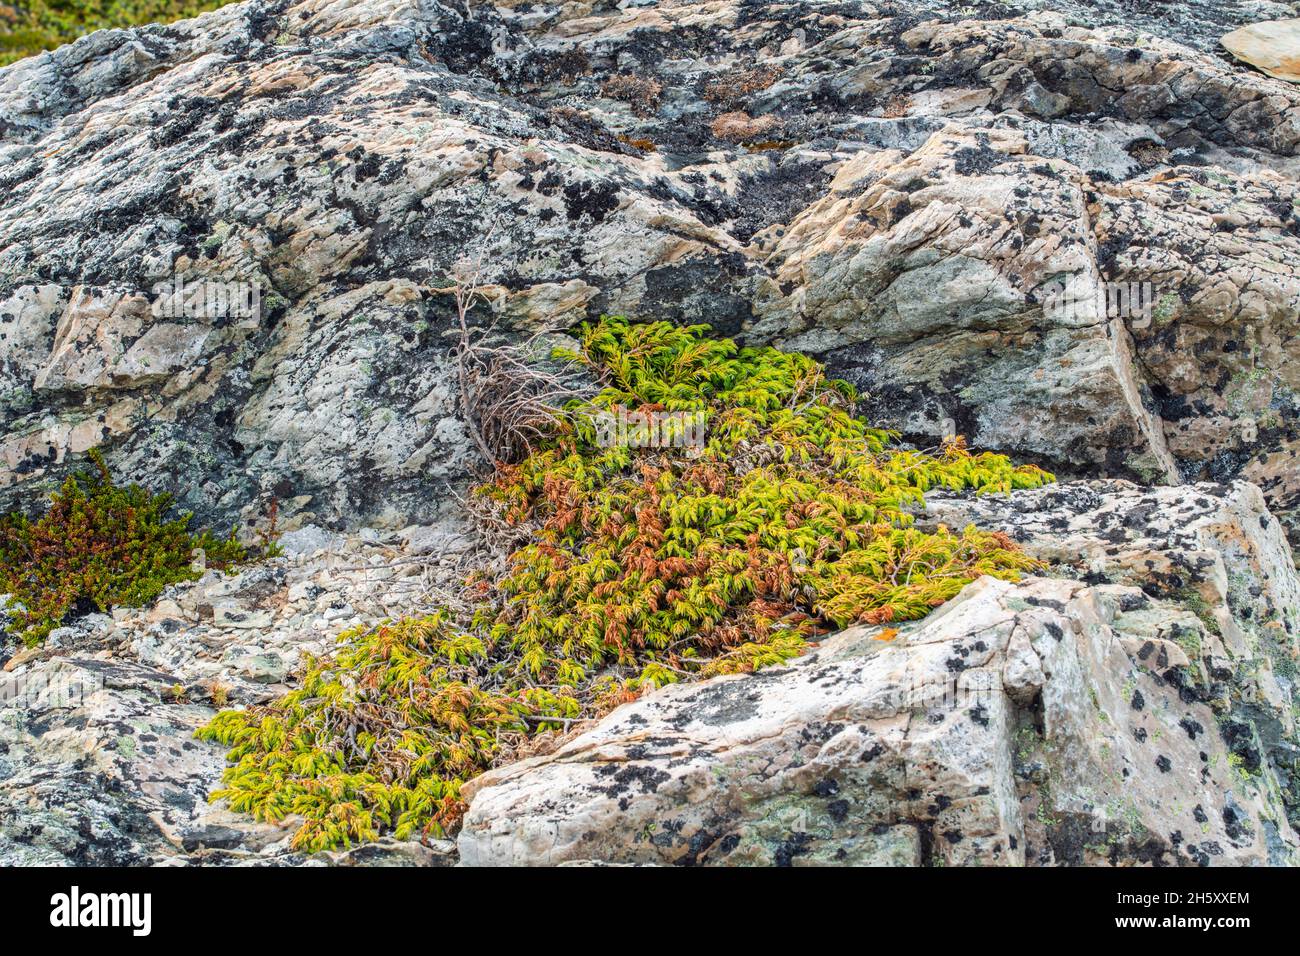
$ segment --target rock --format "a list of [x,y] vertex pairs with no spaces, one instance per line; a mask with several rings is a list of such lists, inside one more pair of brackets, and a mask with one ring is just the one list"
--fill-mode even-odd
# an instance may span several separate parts
[[25,647],[12,654],[5,663],[4,670],[10,672],[33,660],[39,659],[46,655],[46,651],[41,647]]
[[[551,864],[571,859],[688,864],[787,864],[1021,865],[1142,862],[1146,863],[1292,864],[1299,846],[1270,770],[1258,782],[1236,772],[1233,756],[1208,705],[1182,699],[1170,677],[1141,668],[1125,653],[1125,615],[1116,608],[1127,594],[1071,582],[1032,578],[1017,586],[985,578],[894,642],[882,644],[863,631],[842,633],[813,656],[783,670],[671,688],[619,710],[599,726],[550,755],[493,771],[470,784],[470,808],[458,845],[466,864]],[[1029,647],[1033,669],[1018,660]]]
[[77,629],[70,627],[59,627],[54,629],[48,634],[43,642],[44,647],[51,649],[58,649],[73,640],[77,635]]
[[411,526],[401,531],[400,535],[408,551],[414,554],[454,555],[465,553],[473,547],[473,539],[469,535],[436,527],[424,526]]
[[1279,522],[1270,515],[1259,488],[1241,481],[1223,485],[1202,484],[1170,488],[1144,488],[1125,482],[1092,482],[1053,486],[1009,496],[986,496],[958,499],[937,494],[929,498],[923,525],[943,523],[956,528],[969,523],[1003,529],[1028,552],[1050,563],[1057,572],[1137,586],[1151,596],[1177,600],[1192,608],[1216,634],[1210,642],[1228,656],[1288,657],[1300,634],[1300,591],[1291,550]]
[[237,656],[232,660],[227,662],[233,666],[239,676],[259,684],[278,684],[284,681],[288,673],[287,663],[282,656],[272,653],[244,656]]
[[60,657],[46,665],[30,664],[0,679],[0,860],[9,865],[139,865],[176,851],[166,837],[207,809],[207,791],[217,783],[223,762],[219,753],[190,739],[205,710],[188,704],[163,705],[163,692],[177,681],[174,676],[130,662]]
[[[450,366],[456,326],[444,279],[468,258],[482,258],[491,306],[473,319],[509,342],[606,312],[711,324],[721,333],[808,350],[865,389],[864,412],[924,444],[957,430],[977,445],[1040,461],[1067,476],[1109,475],[1151,481],[1254,480],[1300,543],[1294,311],[1300,292],[1300,90],[1214,56],[1218,36],[1251,20],[1285,16],[1285,3],[1199,0],[1137,8],[1111,0],[1023,0],[1024,15],[979,19],[938,0],[894,7],[709,3],[485,8],[468,21],[455,5],[374,0],[252,0],[169,26],[102,33],[0,71],[0,509],[29,505],[96,446],[123,477],[176,489],[199,523],[255,522],[278,499],[287,529],[442,526],[477,467]],[[177,284],[202,291],[203,309],[172,309]],[[295,554],[322,541],[315,531],[287,542]]]
[[1300,90],[1219,55],[1224,31],[1295,12],[1271,0],[1135,5],[1117,0],[1020,0],[1015,11],[920,0],[906,6],[689,2],[475,6],[393,0],[247,0],[174,25],[102,32],[0,70],[0,510],[30,508],[96,448],[120,478],[176,492],[198,527],[260,524],[278,501],[284,558],[169,589],[157,606],[68,621],[40,650],[0,643],[0,862],[324,865],[448,862],[451,847],[385,843],[309,859],[290,850],[287,828],[260,826],[205,802],[225,763],[219,748],[190,739],[222,700],[241,707],[276,697],[305,654],[322,654],[345,629],[430,610],[476,542],[463,534],[460,494],[481,468],[457,394],[451,273],[479,261],[486,302],[470,318],[495,343],[564,344],[574,323],[605,313],[709,324],[720,334],[807,351],[862,388],[861,412],[924,447],[949,434],[1079,477],[1167,483],[1077,482],[1008,498],[935,499],[925,520],[1003,528],[1050,566],[1016,586],[985,580],[889,645],[850,631],[787,669],[671,689],[631,705],[550,755],[494,771],[477,783],[460,848],[467,862],[1276,863],[1293,859],[1300,804],[1294,664],[1300,593],[1289,548],[1300,542],[1300,336]]
[[[877,629],[850,629],[786,668],[668,688],[621,708],[553,753],[491,771],[468,785],[469,810],[458,843],[465,864],[550,864],[582,859],[617,863],[740,864],[902,863],[910,865],[1187,864],[1294,864],[1299,850],[1300,793],[1295,789],[1294,602],[1281,604],[1300,584],[1278,527],[1250,485],[1143,490],[1124,483],[1093,483],[952,503],[946,514],[987,509],[1039,554],[1095,536],[1096,583],[1034,576],[1014,585],[986,577],[887,644],[875,639]],[[1151,582],[1154,592],[1104,579],[1142,579],[1142,571],[1124,561],[1131,543],[1186,559],[1200,574]],[[1197,587],[1227,571],[1229,620],[1242,642],[1218,633]]]
[[1060,14],[1070,24],[1104,25],[1125,28],[1137,39],[1149,34],[1170,39],[1207,52],[1214,52],[1224,31],[1252,22],[1288,15],[1294,12],[1294,5],[1273,0],[1180,0],[1176,3],[1129,3],[1124,0],[1018,0],[1015,6],[1023,10],[1050,10]]
[[273,615],[268,611],[249,611],[240,606],[231,607],[223,604],[214,606],[213,611],[213,623],[220,627],[259,630],[267,628],[273,622]]
[[299,557],[313,554],[318,551],[336,551],[344,545],[344,537],[315,525],[310,525],[282,534],[277,542],[284,553],[292,557]]
[[1288,19],[1254,23],[1225,35],[1222,39],[1223,46],[1237,58],[1257,67],[1268,75],[1293,82],[1300,82],[1300,19]]

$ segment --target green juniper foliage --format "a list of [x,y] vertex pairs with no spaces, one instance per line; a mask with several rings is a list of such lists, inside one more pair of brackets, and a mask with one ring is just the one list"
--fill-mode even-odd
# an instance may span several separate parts
[[218,538],[208,531],[195,535],[188,532],[189,514],[167,520],[172,498],[169,494],[152,494],[137,485],[115,486],[100,454],[89,452],[95,471],[71,475],[51,498],[46,514],[34,521],[17,512],[0,518],[0,592],[11,595],[10,626],[29,646],[37,644],[72,612],[87,610],[109,611],[114,606],[141,606],[155,599],[168,584],[199,577],[192,566],[195,549],[203,550],[208,566],[222,569],[249,559],[250,554],[234,537]]
[[64,44],[94,30],[137,26],[152,23],[167,23],[196,16],[224,5],[231,0],[15,0],[10,3],[0,3],[0,66]]
[[222,712],[199,735],[232,748],[224,787],[212,794],[213,799],[228,798],[231,808],[273,822],[295,813],[306,820],[293,841],[296,848],[313,851],[375,838],[389,830],[400,839],[419,832],[439,835],[460,815],[459,790],[465,780],[489,768],[500,750],[503,734],[523,735],[530,728],[523,718],[530,715],[578,716],[578,700],[534,688],[508,694],[482,689],[487,649],[481,640],[448,624],[442,613],[344,633],[338,653],[328,660],[308,660],[300,687],[268,708]]
[[[268,706],[221,713],[200,735],[233,747],[221,797],[262,819],[304,818],[295,844],[307,850],[342,845],[386,832],[443,834],[458,822],[460,784],[501,758],[501,742],[556,724],[548,719],[595,715],[653,685],[774,665],[798,655],[818,632],[858,622],[876,624],[920,618],[984,573],[1012,580],[1036,564],[998,531],[918,531],[910,516],[930,488],[1006,491],[1051,482],[1052,475],[994,454],[972,454],[956,439],[933,455],[896,447],[897,435],[870,427],[855,415],[856,391],[805,356],[711,338],[707,328],[635,323],[609,317],[581,329],[581,350],[561,356],[587,365],[603,385],[597,396],[568,403],[545,445],[518,464],[499,463],[496,478],[477,491],[506,522],[532,531],[500,578],[475,577],[483,602],[462,621],[443,614],[345,634],[332,658],[309,663],[301,689]],[[706,422],[703,448],[604,446],[601,417],[617,413],[690,413]]]

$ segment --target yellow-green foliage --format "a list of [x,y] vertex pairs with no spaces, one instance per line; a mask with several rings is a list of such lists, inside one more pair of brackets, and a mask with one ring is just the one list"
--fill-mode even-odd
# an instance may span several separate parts
[[213,799],[228,798],[232,808],[264,821],[278,821],[293,813],[305,819],[292,841],[294,848],[311,851],[377,838],[383,830],[404,839],[414,833],[439,836],[460,816],[459,790],[464,781],[490,767],[505,733],[523,734],[528,715],[576,716],[579,701],[528,688],[508,695],[482,689],[488,675],[483,641],[448,624],[440,614],[345,633],[335,656],[307,663],[301,686],[270,706],[222,712],[198,734],[231,748],[224,788],[213,793]]
[[71,41],[82,35],[98,29],[136,26],[151,23],[169,23],[218,8],[231,0],[16,0],[10,4],[0,3],[0,66]]
[[166,516],[173,498],[167,494],[153,495],[139,486],[117,487],[98,452],[89,453],[96,470],[70,476],[52,496],[46,514],[34,521],[19,513],[0,517],[0,592],[11,595],[10,624],[29,646],[38,643],[71,612],[82,610],[108,611],[114,606],[140,606],[153,600],[166,585],[199,577],[192,566],[195,549],[203,550],[208,566],[222,568],[249,558],[248,552],[233,537],[218,539],[206,530],[197,536],[188,532],[189,514],[167,521]]
[[[855,391],[807,357],[710,338],[706,330],[606,318],[581,330],[581,351],[566,356],[589,366],[604,386],[594,398],[569,404],[546,446],[479,489],[510,523],[534,529],[532,541],[514,553],[502,580],[483,579],[491,598],[456,627],[439,615],[347,635],[334,658],[309,665],[302,688],[268,707],[220,714],[203,734],[233,747],[225,788],[214,795],[267,820],[297,812],[307,821],[295,840],[303,848],[334,846],[383,833],[443,832],[457,821],[460,784],[496,760],[501,735],[549,725],[545,719],[595,714],[651,686],[688,678],[749,671],[796,657],[819,629],[920,618],[982,573],[1012,579],[1035,564],[999,531],[918,531],[910,518],[929,488],[1005,491],[1051,482],[1052,475],[993,454],[971,454],[958,439],[934,455],[890,447],[896,436],[865,424],[855,416]],[[599,416],[618,411],[695,413],[705,420],[705,447],[604,447]]]
[[[907,620],[922,616],[982,573],[1010,578],[1033,563],[1000,534],[976,531],[925,533],[912,529],[910,512],[929,488],[1005,490],[1039,485],[1052,477],[1034,466],[1015,467],[1002,455],[968,453],[960,442],[950,442],[938,457],[888,448],[893,436],[854,417],[852,386],[826,378],[816,361],[770,348],[738,349],[731,341],[706,338],[703,328],[675,328],[665,323],[635,326],[615,317],[584,328],[580,359],[601,375],[606,386],[593,400],[573,404],[555,445],[504,471],[485,492],[506,506],[510,520],[540,522],[538,539],[512,556],[513,571],[501,585],[506,605],[489,621],[492,636],[517,650],[528,675],[574,685],[605,664],[650,667],[656,684],[693,668],[693,658],[755,656],[746,647],[770,645],[777,634],[787,657],[816,624]],[[640,412],[690,412],[704,417],[707,439],[704,450],[602,448],[595,425],[598,415],[622,409]]]

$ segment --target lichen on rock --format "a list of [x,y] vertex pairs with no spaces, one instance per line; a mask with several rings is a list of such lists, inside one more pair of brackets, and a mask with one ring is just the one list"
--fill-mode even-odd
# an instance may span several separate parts
[[[177,24],[100,32],[0,70],[0,509],[31,513],[97,449],[122,484],[175,493],[198,527],[248,527],[279,501],[286,553],[266,562],[165,585],[153,606],[61,619],[38,647],[0,640],[0,860],[28,863],[298,864],[455,861],[455,821],[465,862],[1289,864],[1297,841],[1295,546],[1300,542],[1296,305],[1300,298],[1300,90],[1224,54],[1218,38],[1246,23],[1295,15],[1277,0],[822,3],[448,4],[432,0],[247,0]],[[576,380],[593,387],[532,461],[511,460],[485,495],[469,495],[489,470],[457,369],[467,334],[495,350],[534,340],[585,354],[579,329],[619,313],[629,328],[736,341],[681,358],[690,375],[656,391],[585,365]],[[622,401],[630,412],[708,412],[717,456],[612,455],[589,419]],[[206,801],[227,768],[221,745],[192,738],[222,710],[221,730],[251,774],[225,788],[265,820]],[[502,509],[491,531],[515,562],[494,560],[466,520],[465,502]],[[458,323],[455,282],[467,262],[476,270],[477,305]],[[338,759],[281,786],[321,743]],[[393,674],[430,680],[403,703]],[[228,305],[255,288],[259,308],[240,314]],[[998,495],[946,495],[944,486],[997,488]],[[334,703],[300,694],[304,677]],[[755,396],[733,387],[758,370]]]
[[[289,523],[393,527],[453,518],[449,495],[426,493],[430,481],[464,490],[476,465],[449,383],[450,309],[439,282],[466,253],[481,259],[506,340],[610,313],[711,325],[722,334],[808,353],[860,387],[872,422],[930,443],[949,433],[1074,477],[1256,481],[1289,527],[1294,497],[1294,307],[1300,92],[1208,53],[1230,24],[1281,12],[1282,4],[1174,3],[1143,11],[1105,1],[1028,3],[1023,14],[978,19],[929,0],[910,9],[661,2],[624,8],[481,8],[471,20],[452,4],[249,0],[176,25],[100,33],[6,69],[0,82],[4,198],[0,220],[0,461],[0,508],[28,504],[95,445],[128,482],[167,473],[198,521],[225,527],[278,496]],[[177,279],[256,283],[263,313],[253,324],[218,314],[177,319],[152,315],[153,289]],[[1052,311],[1046,289],[1067,283],[1152,283],[1151,316]],[[732,113],[766,125],[761,141],[718,138],[712,126]]]

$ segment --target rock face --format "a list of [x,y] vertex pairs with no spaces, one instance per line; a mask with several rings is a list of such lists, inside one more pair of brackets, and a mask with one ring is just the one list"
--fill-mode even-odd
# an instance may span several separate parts
[[458,7],[404,0],[251,0],[175,26],[103,32],[0,72],[0,507],[26,504],[94,445],[123,476],[177,488],[202,521],[257,517],[275,497],[289,521],[343,528],[439,520],[474,462],[449,372],[453,317],[445,276],[461,261],[481,263],[500,334],[507,338],[606,312],[706,322],[729,334],[811,350],[868,391],[867,414],[921,441],[959,430],[975,444],[1038,460],[1064,473],[1161,480],[1244,477],[1261,485],[1278,516],[1293,527],[1300,494],[1296,481],[1300,90],[1212,54],[1213,38],[1249,20],[1286,15],[1286,4],[1050,2],[981,6],[977,20],[947,4],[660,2]]
[[1143,491],[1125,484],[1095,483],[937,507],[938,515],[993,514],[1044,556],[1078,554],[1095,582],[1038,576],[1013,584],[983,578],[935,613],[892,637],[878,628],[846,630],[788,668],[670,688],[623,708],[554,753],[493,771],[475,781],[458,849],[467,864],[535,864],[582,860],[706,864],[1044,865],[1057,864],[1294,864],[1300,851],[1294,694],[1297,575],[1277,523],[1269,517],[1257,489],[1246,485]]
[[[923,521],[1002,527],[1048,564],[1050,574],[1013,585],[986,579],[888,642],[879,628],[844,631],[789,668],[671,688],[620,710],[550,754],[503,767],[477,780],[458,850],[465,863],[659,862],[813,864],[1292,863],[1300,846],[1300,756],[1294,718],[1299,581],[1279,522],[1269,516],[1259,489],[1244,483],[1151,489],[1100,480],[982,499],[935,496]],[[321,653],[345,628],[436,608],[442,586],[460,577],[467,540],[427,527],[345,536],[310,527],[285,535],[286,556],[229,578],[215,574],[172,588],[150,609],[89,617],[53,633],[43,648],[0,659],[0,864],[219,865],[443,865],[457,860],[451,844],[382,843],[305,858],[287,845],[296,824],[262,825],[206,801],[225,765],[223,748],[191,738],[219,706],[258,703],[285,692],[303,653]]]
[[1260,69],[1271,76],[1294,82],[1300,82],[1300,19],[1258,22],[1231,32],[1222,38],[1222,43],[1234,56]]

